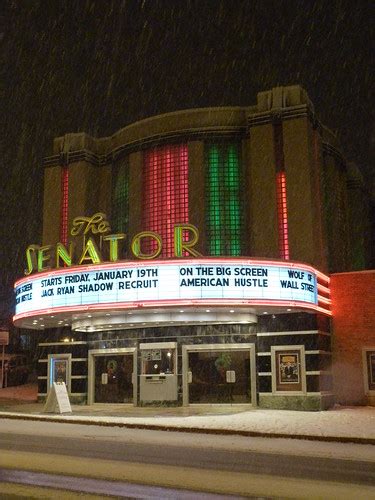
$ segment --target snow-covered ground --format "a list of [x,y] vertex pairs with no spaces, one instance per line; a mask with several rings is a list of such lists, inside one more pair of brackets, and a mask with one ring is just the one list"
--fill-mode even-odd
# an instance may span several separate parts
[[[316,412],[308,412],[281,410],[253,409],[246,411],[240,410],[236,412],[235,408],[231,407],[230,412],[220,407],[220,412],[213,407],[209,407],[199,415],[185,415],[179,414],[181,409],[176,409],[176,416],[164,415],[162,409],[155,409],[155,415],[150,415],[150,409],[137,409],[137,416],[121,416],[118,405],[114,416],[108,416],[108,407],[101,416],[97,408],[90,415],[90,407],[85,406],[73,407],[73,414],[64,414],[63,418],[70,421],[87,421],[109,423],[148,425],[175,428],[188,428],[227,430],[291,435],[345,437],[375,439],[375,407],[343,407],[337,406],[328,411]],[[18,399],[22,393],[22,401],[32,401],[36,399],[35,386],[30,384],[25,386],[15,387],[0,390],[0,399]],[[27,414],[38,414],[38,418],[61,419],[62,415],[41,414],[42,409],[40,405],[37,411],[20,412],[19,415],[27,418]],[[11,415],[18,415],[17,409],[15,405]],[[9,415],[11,412],[1,412],[0,415]],[[124,409],[124,414],[128,410]]]
[[[169,427],[211,429],[238,430],[265,433],[277,433],[291,435],[303,435],[370,438],[375,439],[375,407],[354,407],[350,408],[336,408],[330,411],[320,412],[306,412],[271,410],[264,410],[260,409],[228,415],[213,415],[178,417],[121,418],[117,417],[90,417],[90,420],[112,422],[144,424],[165,426]],[[87,419],[87,417],[71,416],[65,416],[70,419]]]

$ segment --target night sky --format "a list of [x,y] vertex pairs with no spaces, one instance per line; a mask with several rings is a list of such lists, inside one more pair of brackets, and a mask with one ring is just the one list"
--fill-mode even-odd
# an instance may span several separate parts
[[13,280],[22,275],[25,246],[41,241],[42,174],[41,159],[51,153],[52,138],[66,133],[82,131],[99,136],[108,135],[136,120],[160,113],[195,107],[256,104],[256,93],[279,85],[300,84],[306,89],[321,121],[339,134],[347,158],[357,162],[366,176],[372,177],[371,156],[373,161],[374,124],[371,64],[371,18],[374,10],[368,1],[258,0],[252,1],[186,0],[102,1],[82,0],[5,0],[1,21],[2,43],[2,134],[0,263],[3,300],[7,297]]

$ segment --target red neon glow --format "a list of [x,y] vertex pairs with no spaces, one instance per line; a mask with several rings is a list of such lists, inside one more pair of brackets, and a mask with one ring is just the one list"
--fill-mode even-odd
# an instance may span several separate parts
[[[143,204],[143,227],[148,231],[154,231],[162,237],[163,243],[162,257],[173,257],[174,248],[173,239],[173,228],[176,223],[188,223],[188,154],[187,145],[172,145],[154,148],[144,153],[143,171],[145,190]],[[144,252],[148,253],[155,250],[155,241],[149,241],[144,244]]]
[[323,296],[319,295],[318,296],[318,302],[321,303],[329,305],[331,305],[332,302],[331,299],[329,299]]
[[326,287],[322,285],[318,282],[317,286],[318,292],[322,293],[329,296],[330,295],[330,291],[329,288]]
[[276,173],[276,182],[277,204],[278,226],[279,247],[280,257],[286,260],[289,260],[289,252],[288,229],[287,202],[286,189],[286,176],[285,171],[280,171]]
[[68,167],[64,166],[61,170],[61,198],[60,221],[60,242],[67,246],[68,234],[68,198],[69,180],[69,176]]

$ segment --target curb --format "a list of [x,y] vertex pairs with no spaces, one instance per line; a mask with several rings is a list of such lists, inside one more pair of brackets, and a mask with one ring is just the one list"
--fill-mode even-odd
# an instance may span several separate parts
[[247,437],[277,438],[286,439],[295,439],[313,441],[364,444],[375,445],[375,438],[366,438],[342,436],[322,436],[303,434],[290,434],[269,432],[269,433],[254,431],[248,431],[232,429],[223,429],[190,427],[179,427],[149,424],[125,423],[119,422],[97,421],[90,420],[89,418],[76,420],[61,417],[53,418],[46,416],[11,414],[10,413],[4,414],[0,413],[0,418],[16,420],[24,420],[37,421],[83,425],[91,425],[107,427],[116,427],[134,429],[155,430],[169,432],[183,432],[199,434],[228,435],[235,435]]

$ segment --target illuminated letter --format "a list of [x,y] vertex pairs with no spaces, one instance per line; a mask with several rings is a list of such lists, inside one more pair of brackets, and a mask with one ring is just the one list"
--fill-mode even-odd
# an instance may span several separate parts
[[90,217],[83,217],[85,216],[76,217],[73,221],[71,232],[71,236],[77,236],[83,229],[83,234],[86,235],[90,230],[94,234],[98,233],[102,234],[110,231],[109,223],[106,219],[106,214],[99,212]]
[[37,266],[36,257],[36,253],[40,246],[36,245],[29,245],[26,250],[27,270],[24,271],[24,274],[27,275],[31,274],[33,271]]
[[101,258],[100,253],[94,241],[90,238],[86,241],[85,249],[84,247],[81,257],[79,261],[79,266],[83,262],[89,261],[95,264],[101,263]]
[[109,252],[110,262],[114,262],[118,261],[118,241],[123,239],[127,236],[123,233],[119,233],[117,234],[113,234],[106,236],[102,237],[104,241],[109,241]]
[[51,257],[49,253],[47,253],[51,250],[52,246],[49,245],[45,246],[39,247],[38,252],[37,263],[38,261],[38,272],[51,268],[49,266],[45,267],[43,265],[45,261],[49,261],[50,257]]
[[[131,244],[131,248],[134,255],[136,257],[143,260],[156,258],[160,254],[162,250],[162,242],[161,237],[157,234],[151,231],[147,231],[136,234],[134,237]],[[146,237],[153,238],[157,244],[156,250],[151,254],[143,254],[141,251],[141,239]]]
[[[199,240],[199,234],[198,229],[194,226],[190,224],[184,224],[180,225],[174,225],[174,251],[176,257],[182,257],[184,250],[189,254],[196,257],[201,256],[199,252],[193,248]],[[188,231],[192,233],[193,237],[187,241],[184,241],[184,231]]]
[[56,248],[56,268],[60,268],[60,258],[66,266],[70,266],[72,265],[72,261],[73,245],[71,242],[69,245],[69,253],[65,246],[61,243],[57,243]]

